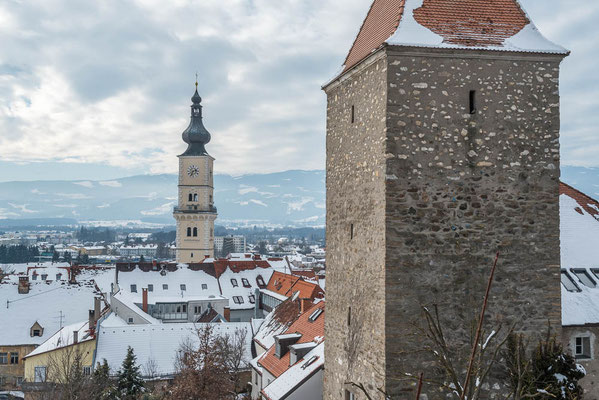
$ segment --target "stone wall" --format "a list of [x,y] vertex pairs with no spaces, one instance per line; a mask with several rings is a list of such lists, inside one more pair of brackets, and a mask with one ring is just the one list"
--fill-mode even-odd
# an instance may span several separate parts
[[599,400],[599,326],[564,326],[562,330],[562,343],[565,350],[571,354],[574,354],[575,340],[576,336],[590,336],[592,357],[586,360],[577,360],[577,363],[581,364],[585,369],[587,373],[586,377],[579,381],[584,390],[584,400]]
[[[364,64],[357,73],[339,83],[327,88],[328,105],[327,112],[327,223],[326,227],[327,243],[327,313],[325,323],[325,358],[324,399],[344,399],[345,382],[363,383],[373,389],[383,385],[385,362],[384,357],[385,313],[384,226],[385,194],[385,144],[386,58],[379,58]],[[354,123],[351,122],[352,105],[354,109]]]
[[[414,325],[422,324],[422,305],[438,304],[448,339],[459,351],[456,358],[467,358],[471,330],[480,308],[495,253],[501,252],[487,315],[487,332],[501,325],[505,330],[514,323],[516,330],[534,335],[546,332],[548,320],[556,330],[561,329],[559,213],[559,57],[467,51],[445,52],[388,48],[388,68],[386,206],[386,358],[387,391],[399,398],[411,398],[409,381],[402,381],[407,373],[416,375],[423,371],[428,378],[435,378],[432,357],[424,349],[426,343]],[[423,392],[430,398],[443,398],[438,388],[426,385]],[[476,111],[470,114],[470,93],[474,89]]]

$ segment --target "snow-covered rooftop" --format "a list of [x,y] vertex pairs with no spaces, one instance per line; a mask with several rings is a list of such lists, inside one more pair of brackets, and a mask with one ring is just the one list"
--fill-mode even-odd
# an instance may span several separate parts
[[[99,295],[93,280],[78,279],[78,283],[70,284],[64,280],[43,281],[39,279],[35,281],[29,280],[30,287],[29,294],[18,294],[19,275],[9,275],[3,279],[0,285],[0,303],[2,307],[0,314],[0,327],[10,327],[10,329],[0,329],[0,345],[12,345],[41,344],[57,332],[61,326],[69,325],[88,319],[88,311],[94,307],[94,297]],[[43,329],[42,336],[31,336],[30,329],[37,321]]]
[[74,332],[77,331],[78,339],[78,343],[93,340],[94,336],[90,333],[89,326],[89,322],[87,321],[80,322],[66,326],[57,332],[25,357],[29,357],[57,349],[63,347],[74,344]]
[[324,341],[309,352],[301,359],[263,389],[264,394],[270,399],[281,399],[294,390],[306,379],[319,370],[324,367]]
[[[106,326],[101,322],[97,337],[97,346],[96,363],[106,359],[113,375],[120,368],[127,351],[128,346],[132,347],[137,358],[137,364],[141,366],[142,374],[145,374],[145,367],[152,361],[157,367],[156,374],[161,375],[169,375],[174,374],[176,370],[175,365],[176,357],[181,345],[190,341],[193,345],[198,345],[197,329],[206,324],[181,323],[175,324],[145,325],[126,325],[117,326],[113,324]],[[237,329],[247,330],[244,363],[249,363],[251,356],[251,331],[250,322],[244,323],[217,323],[211,324],[214,328],[214,335],[234,334]]]

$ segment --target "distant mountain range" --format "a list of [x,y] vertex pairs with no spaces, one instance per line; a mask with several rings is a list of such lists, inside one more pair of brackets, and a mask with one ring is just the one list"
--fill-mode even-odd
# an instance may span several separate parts
[[[168,174],[158,175],[143,175],[107,181],[41,181],[0,183],[0,226],[39,225],[71,225],[81,223],[96,225],[174,225],[172,210],[177,200],[177,176]],[[325,172],[321,170],[309,171],[292,170],[270,174],[250,174],[241,176],[215,175],[215,204],[218,210],[217,224],[229,227],[252,226],[290,226],[294,227],[321,226],[325,225]],[[562,181],[571,185],[592,197],[599,198],[599,168],[562,166]]]
[[[87,223],[93,225],[174,225],[172,210],[177,201],[177,176],[168,174],[156,175],[143,175],[107,181],[40,181],[0,183],[0,226],[37,225],[66,225],[76,223]],[[325,174],[323,170],[311,171],[294,170],[268,174],[250,174],[241,176],[215,175],[215,189],[214,198],[218,213],[217,224],[225,226],[323,226],[325,222]]]

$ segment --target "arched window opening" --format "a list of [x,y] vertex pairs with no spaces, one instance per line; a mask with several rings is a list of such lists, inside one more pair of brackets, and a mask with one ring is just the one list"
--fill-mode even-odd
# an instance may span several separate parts
[[191,227],[188,227],[187,230],[187,236],[190,237],[192,233],[192,231]]
[[188,197],[188,201],[192,202],[191,201],[193,200],[191,192]]
[[193,236],[196,237],[198,236],[198,231],[197,227],[194,227],[193,230]]
[[193,199],[196,203],[198,200],[198,195],[196,194],[194,194]]

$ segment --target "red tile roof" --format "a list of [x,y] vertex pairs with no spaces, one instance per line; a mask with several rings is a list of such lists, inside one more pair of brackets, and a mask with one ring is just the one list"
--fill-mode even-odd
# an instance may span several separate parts
[[404,8],[405,0],[374,0],[348,55],[344,63],[345,67],[344,72],[365,58],[384,43],[397,29]]
[[314,300],[316,298],[324,298],[324,292],[318,284],[304,281],[303,278],[296,276],[275,271],[272,275],[267,285],[267,290],[272,291],[284,296],[291,297],[295,292],[299,292],[298,298]]
[[[423,0],[422,5],[414,10],[414,19],[420,24],[443,38],[443,43],[472,47],[479,47],[498,46],[503,44],[504,40],[511,37],[520,31],[530,22],[521,8],[517,0]],[[349,53],[345,61],[344,72],[360,62],[385,43],[396,31],[403,22],[406,5],[406,0],[374,0]]]
[[[579,205],[583,209],[589,214],[598,219],[599,211],[599,202],[571,186],[564,183],[560,181],[559,192],[560,195],[564,194],[574,199]],[[576,210],[578,213],[583,214],[582,210]]]
[[[320,342],[324,339],[324,316],[325,302],[323,301],[306,310],[283,334],[299,333],[303,336],[295,343],[297,344],[311,342],[315,341]],[[270,373],[277,378],[289,368],[290,356],[289,350],[283,357],[279,358],[275,355],[276,345],[273,345],[257,362]],[[321,308],[323,311],[313,322],[308,319],[317,308]]]

